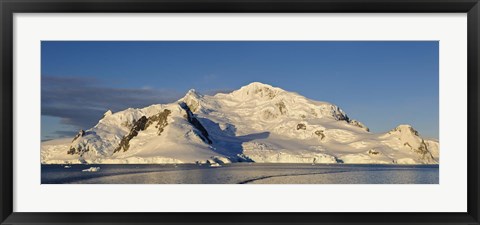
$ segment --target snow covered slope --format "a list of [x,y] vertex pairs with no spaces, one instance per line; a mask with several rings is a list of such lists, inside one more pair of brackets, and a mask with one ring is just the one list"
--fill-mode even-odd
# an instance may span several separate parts
[[436,164],[439,159],[438,141],[423,139],[410,125],[401,125],[384,134],[370,133],[368,128],[360,122],[352,119],[337,106],[330,103],[311,100],[298,94],[265,84],[255,82],[227,94],[217,94],[213,96],[202,95],[191,89],[183,98],[171,104],[155,105],[140,109],[128,109],[114,113],[108,110],[95,127],[85,131],[81,130],[72,140],[56,140],[42,143],[42,163],[224,163],[248,161],[253,162],[294,163],[363,163]]

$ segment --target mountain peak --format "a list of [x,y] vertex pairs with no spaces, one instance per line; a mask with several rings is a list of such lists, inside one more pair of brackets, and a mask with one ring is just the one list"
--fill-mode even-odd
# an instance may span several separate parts
[[259,98],[263,98],[272,99],[276,97],[278,93],[283,92],[284,90],[270,85],[259,82],[253,82],[249,84],[244,86],[243,86],[239,89],[231,93],[235,96],[237,96],[242,99]]
[[192,112],[196,112],[200,107],[200,100],[203,96],[194,89],[190,89],[186,94],[186,95],[178,101],[183,102],[190,108],[190,109]]
[[194,94],[195,95],[199,95],[199,93],[194,89],[190,89],[187,93],[186,95]]
[[244,86],[245,87],[270,87],[270,88],[274,86],[271,86],[271,85],[259,82],[251,82],[251,83]]
[[190,89],[185,95],[182,99],[185,100],[185,99],[189,99],[194,98],[192,99],[197,99],[202,97],[202,95],[194,89]]
[[113,114],[113,113],[110,109],[108,110],[104,113],[104,116],[109,116]]
[[[219,157],[234,161],[249,161],[269,163],[373,163],[438,163],[438,141],[426,140],[419,136],[418,132],[410,125],[401,125],[384,134],[370,133],[365,125],[358,121],[349,118],[346,113],[334,104],[312,100],[293,92],[259,82],[253,82],[231,93],[212,96],[202,95],[191,89],[178,101],[167,104],[152,105],[141,109],[130,108],[113,114],[110,110],[104,114],[108,117],[99,121],[93,128],[78,133],[72,142],[68,141],[60,145],[42,145],[42,163],[76,163],[80,162],[93,163],[190,163],[214,161]],[[148,125],[153,125],[147,130]]]
[[110,109],[106,111],[103,115],[101,119],[105,119],[104,118],[112,115],[113,113]]
[[400,133],[407,133],[412,134],[416,136],[418,136],[419,135],[417,130],[414,129],[411,125],[405,124],[401,124],[389,132],[391,133],[395,132]]

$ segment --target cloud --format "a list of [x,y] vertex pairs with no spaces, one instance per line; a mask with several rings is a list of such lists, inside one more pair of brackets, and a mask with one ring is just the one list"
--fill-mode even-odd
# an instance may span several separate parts
[[60,130],[56,131],[52,132],[54,133],[44,135],[43,133],[42,136],[41,141],[46,141],[58,138],[72,138],[79,132],[77,131]]
[[58,117],[62,119],[61,123],[75,126],[81,129],[87,129],[95,125],[101,117],[105,111],[109,109],[115,112],[131,107],[136,108],[144,107],[153,104],[169,103],[177,100],[184,95],[173,91],[160,90],[149,88],[115,88],[106,86],[105,83],[93,78],[64,77],[48,76],[42,76],[41,107],[41,111],[42,115]]

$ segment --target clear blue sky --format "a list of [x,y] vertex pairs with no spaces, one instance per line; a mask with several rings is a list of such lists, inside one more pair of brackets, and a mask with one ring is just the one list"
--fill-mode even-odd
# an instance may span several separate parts
[[155,103],[166,103],[177,99],[193,88],[200,92],[209,93],[232,90],[254,81],[258,81],[299,93],[311,99],[330,102],[340,106],[349,116],[366,124],[374,132],[385,132],[400,124],[411,124],[424,136],[438,138],[439,103],[439,61],[438,42],[360,42],[290,41],[204,42],[73,42],[43,41],[42,46],[42,140],[70,135],[80,129],[87,129],[94,125],[107,109],[119,110],[129,107],[140,107]]

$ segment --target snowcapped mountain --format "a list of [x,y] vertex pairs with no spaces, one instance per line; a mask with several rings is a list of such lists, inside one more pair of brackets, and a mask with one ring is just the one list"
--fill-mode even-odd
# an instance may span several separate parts
[[330,103],[311,100],[298,94],[265,84],[254,82],[228,94],[219,93],[213,96],[201,95],[192,89],[184,97],[173,103],[153,105],[139,109],[131,108],[114,113],[108,110],[94,127],[85,131],[81,130],[73,139],[62,139],[42,142],[41,163],[61,164],[66,163],[215,163],[246,162],[299,163],[339,163],[436,164],[439,160],[439,141],[422,138],[415,129],[408,125],[401,125],[386,133],[379,134],[371,133],[364,124],[348,117],[346,113],[337,106]]

